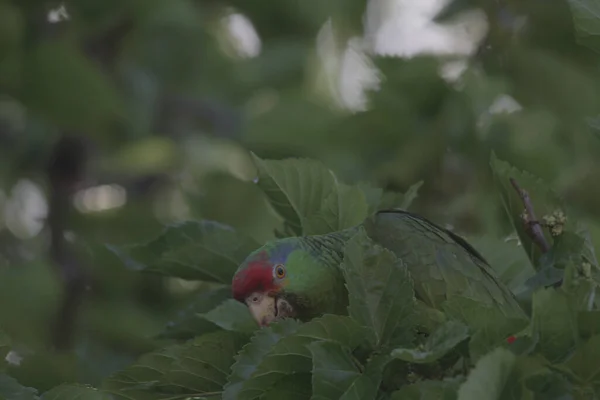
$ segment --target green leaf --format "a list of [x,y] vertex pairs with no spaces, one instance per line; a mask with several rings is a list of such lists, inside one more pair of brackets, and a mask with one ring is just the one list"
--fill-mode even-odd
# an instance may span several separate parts
[[160,339],[170,339],[187,340],[199,335],[211,332],[220,329],[217,325],[202,317],[202,314],[207,313],[231,297],[231,287],[223,287],[215,289],[204,291],[195,296],[188,306],[179,311],[177,315],[157,337]]
[[201,336],[182,345],[171,346],[142,356],[136,363],[123,370],[112,375],[104,381],[101,388],[121,399],[167,398],[171,396],[200,396],[206,393],[220,392],[227,379],[228,373],[237,353],[247,341],[247,336],[225,331],[218,331]]
[[370,330],[370,342],[375,348],[402,343],[409,344],[414,337],[414,328],[413,317],[415,309],[415,299],[412,280],[405,265],[391,252],[373,243],[362,227],[359,232],[347,242],[342,267],[349,295],[349,303],[348,310],[351,317]]
[[311,374],[305,373],[301,373],[299,374],[289,375],[283,378],[279,381],[260,398],[262,400],[278,400],[282,399],[291,400],[307,400],[311,399],[312,393],[311,378]]
[[570,359],[564,363],[555,365],[554,368],[566,374],[575,382],[581,385],[587,385],[591,386],[600,384],[600,365],[598,361],[600,358],[600,334],[590,338],[589,340],[578,347]]
[[361,375],[362,375],[357,364],[353,359],[348,349],[335,342],[318,341],[311,343],[308,347],[312,356],[313,365],[312,374],[312,380],[313,398],[315,400],[340,398]]
[[350,186],[343,184],[338,184],[336,188],[323,202],[320,210],[316,213],[306,218],[303,222],[304,227],[303,232],[304,235],[313,235],[324,234],[341,230],[355,226],[361,223],[368,215],[368,205],[363,190],[356,186]]
[[572,308],[567,297],[560,291],[552,288],[538,290],[534,293],[533,298],[532,326],[534,335],[538,335],[538,341],[539,351],[551,362],[557,362],[562,360],[567,357],[574,348],[578,340],[577,313]]
[[22,386],[19,382],[10,376],[5,374],[0,373],[0,400],[38,400],[37,391],[36,389]]
[[108,394],[93,387],[77,384],[63,384],[46,392],[41,396],[41,400],[112,400],[112,397]]
[[[526,231],[526,226],[521,216],[523,212],[524,208],[523,202],[511,184],[510,178],[514,178],[520,187],[528,192],[537,217],[541,222],[544,215],[551,215],[554,211],[559,210],[566,211],[562,201],[550,188],[539,179],[529,173],[520,171],[506,162],[499,159],[492,152],[491,162],[491,166],[497,188],[500,193],[504,207],[518,235],[524,249],[535,269],[540,269],[539,260],[542,254],[540,248],[533,241],[530,236]],[[545,237],[548,243],[552,245],[552,239],[547,229],[542,229]]]
[[110,245],[109,247],[125,264],[129,269],[144,272],[176,277],[191,280],[202,280],[230,284],[237,268],[250,253],[260,246],[253,239],[243,236],[230,227],[213,221],[191,221],[175,224],[167,227],[159,237],[144,244],[119,247]]
[[321,163],[315,160],[304,159],[264,160],[252,155],[258,170],[258,185],[265,194],[268,200],[275,210],[284,220],[285,230],[293,235],[321,234],[341,230],[357,225],[367,217],[369,209],[365,191],[359,186],[349,186],[338,182],[334,174]]
[[[36,43],[24,57],[23,80],[23,100],[26,105],[51,120],[54,124],[98,135],[110,132],[111,125],[125,107],[114,84],[98,67],[73,45],[63,40],[44,40]],[[82,99],[93,99],[93,101],[82,101]]]
[[296,332],[283,338],[271,347],[267,354],[263,356],[261,361],[248,379],[242,383],[241,388],[235,398],[241,400],[251,400],[262,395],[281,379],[288,375],[300,373],[309,373],[312,369],[311,354],[307,346],[314,341],[325,340],[333,340],[345,347],[352,349],[364,340],[365,332],[355,321],[348,317],[337,315],[326,315],[320,318],[314,319],[300,326]]
[[391,400],[457,400],[457,391],[461,382],[456,379],[439,381],[435,380],[425,380],[409,385],[405,386],[391,395]]
[[205,319],[211,322],[225,330],[232,331],[251,333],[259,327],[249,311],[248,307],[242,303],[233,299],[229,299],[207,313],[200,315]]
[[0,331],[0,370],[4,370],[5,361],[6,357],[10,351],[12,343],[10,337],[4,333],[5,332]]
[[600,42],[598,39],[598,35],[600,35],[600,4],[594,0],[567,0],[570,7],[579,42],[587,46],[596,51],[600,51]]
[[458,400],[471,400],[475,399],[484,400],[503,400],[520,399],[522,390],[521,385],[517,375],[516,360],[516,356],[506,349],[498,348],[497,349],[483,357],[478,361],[474,368],[469,374],[466,381],[460,387],[458,391]]
[[469,336],[469,330],[467,326],[457,321],[449,320],[435,330],[432,335],[428,337],[422,349],[409,349],[399,348],[392,351],[391,356],[413,363],[430,363],[436,361],[441,358]]
[[277,343],[283,338],[295,332],[301,325],[298,321],[290,319],[286,319],[272,324],[255,332],[249,343],[245,345],[238,355],[235,358],[236,360],[232,367],[225,386],[223,396],[223,400],[232,400],[236,399],[242,387],[244,381],[250,378],[258,366],[276,343]]

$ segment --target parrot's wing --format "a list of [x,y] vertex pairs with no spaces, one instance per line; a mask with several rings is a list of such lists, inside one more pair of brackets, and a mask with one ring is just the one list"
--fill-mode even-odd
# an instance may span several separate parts
[[419,216],[402,210],[383,210],[365,222],[365,228],[372,240],[393,252],[405,262],[414,280],[416,295],[427,304],[438,309],[440,304],[454,295],[460,295],[486,304],[499,306],[507,315],[524,315],[512,292],[499,279],[495,272],[481,255],[461,237]]

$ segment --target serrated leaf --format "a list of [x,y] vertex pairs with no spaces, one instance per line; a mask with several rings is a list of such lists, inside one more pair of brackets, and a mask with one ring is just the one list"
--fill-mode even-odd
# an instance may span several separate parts
[[284,219],[284,234],[298,236],[303,235],[328,233],[345,229],[356,225],[363,221],[369,214],[369,205],[367,195],[371,198],[375,193],[367,192],[360,185],[350,186],[338,182],[334,174],[319,161],[307,159],[263,160],[253,155],[254,162],[258,170],[258,185],[265,194],[268,200],[277,213]]
[[[564,205],[561,199],[545,184],[539,179],[529,173],[518,170],[506,162],[498,159],[493,152],[490,163],[492,170],[496,186],[500,194],[505,209],[517,233],[522,244],[523,248],[531,261],[534,268],[539,269],[539,259],[542,254],[541,250],[526,231],[526,226],[521,216],[524,209],[523,202],[510,183],[510,178],[514,178],[520,187],[528,192],[538,220],[542,221],[543,215],[551,215],[554,211],[559,210],[565,211]],[[542,229],[547,242],[552,245],[552,238],[546,228]]]
[[324,234],[334,232],[355,226],[361,223],[369,215],[367,200],[363,191],[358,186],[350,186],[343,184],[338,184],[336,187],[322,203],[321,208],[318,212],[303,219],[303,235],[313,235]]
[[307,346],[314,341],[325,340],[332,340],[337,342],[341,345],[353,349],[365,338],[365,330],[349,317],[337,315],[324,315],[324,316],[310,321],[300,326],[296,332],[283,338],[275,344],[263,358],[254,371],[249,379],[242,383],[242,387],[235,398],[241,400],[251,400],[263,394],[284,377],[293,374],[310,372],[312,368],[311,354]]
[[111,395],[93,387],[79,384],[62,384],[46,392],[41,396],[41,400],[113,400]]
[[225,330],[238,332],[251,333],[259,327],[249,311],[248,307],[242,303],[233,299],[229,299],[224,302],[210,311],[204,314],[201,314],[201,317]]
[[157,337],[161,339],[170,339],[187,340],[199,335],[211,332],[220,329],[217,325],[202,317],[201,314],[206,313],[216,307],[227,299],[231,297],[231,287],[224,287],[212,290],[208,290],[200,293],[192,299],[188,306],[179,311],[176,316]]
[[138,271],[176,277],[189,280],[201,280],[229,284],[238,267],[248,254],[261,246],[252,239],[242,235],[229,226],[212,221],[202,221],[191,221],[175,224],[166,228],[160,236],[153,240],[144,244],[118,247],[119,246],[108,246],[125,264],[127,268]]
[[467,326],[460,322],[452,320],[449,320],[435,330],[427,339],[422,349],[408,349],[402,348],[394,349],[391,354],[394,357],[412,363],[430,363],[436,361],[441,358],[469,336],[469,330]]
[[370,343],[376,348],[402,343],[409,344],[414,336],[413,327],[413,317],[415,309],[415,299],[412,280],[405,265],[391,252],[375,244],[362,229],[348,241],[346,245],[342,267],[349,295],[349,303],[348,310],[351,317],[370,330]]
[[244,381],[250,378],[258,366],[271,349],[277,343],[283,338],[295,332],[301,326],[300,322],[290,319],[285,319],[255,332],[249,343],[245,345],[238,355],[235,357],[236,361],[232,366],[223,395],[223,400],[235,400],[242,387]]
[[39,398],[37,395],[37,390],[33,388],[23,386],[15,379],[8,375],[0,373],[0,400],[38,400]]
[[311,399],[312,393],[311,378],[311,374],[305,373],[301,373],[299,374],[289,375],[279,381],[260,398],[262,400],[278,400],[282,399],[291,400],[307,400]]
[[307,345],[312,355],[313,366],[312,371],[312,385],[313,395],[312,399],[317,400],[340,398],[362,374],[358,368],[358,364],[353,360],[348,350],[335,342],[318,341]]
[[577,316],[576,311],[572,309],[568,299],[562,292],[552,288],[538,290],[534,293],[532,304],[533,309],[532,314],[532,326],[534,334],[538,335],[538,341],[539,351],[551,362],[557,362],[562,360],[569,355],[574,348],[578,340]]
[[220,392],[227,379],[230,368],[234,361],[234,357],[247,341],[247,337],[233,332],[221,331],[207,334],[199,337],[182,345],[171,346],[142,356],[136,363],[104,380],[101,389],[112,394],[118,399],[161,399],[176,396],[200,396],[205,393]]
[[448,380],[439,381],[433,380],[425,380],[409,385],[404,386],[403,388],[393,393],[390,400],[457,400],[457,391],[461,382],[457,379],[450,379]]
[[506,349],[498,348],[497,349],[481,358],[470,372],[466,380],[460,387],[458,391],[458,400],[471,400],[475,399],[484,400],[505,400],[520,399],[522,390],[520,381],[517,375],[516,360],[516,356]]

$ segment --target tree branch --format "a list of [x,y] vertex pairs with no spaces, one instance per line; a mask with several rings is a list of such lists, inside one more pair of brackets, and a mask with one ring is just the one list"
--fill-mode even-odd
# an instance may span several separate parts
[[551,248],[545,237],[540,223],[536,218],[532,202],[528,192],[520,187],[514,178],[510,178],[511,184],[521,199],[525,208],[525,215],[526,219],[524,222],[526,231],[533,241],[540,249],[543,253],[547,253]]

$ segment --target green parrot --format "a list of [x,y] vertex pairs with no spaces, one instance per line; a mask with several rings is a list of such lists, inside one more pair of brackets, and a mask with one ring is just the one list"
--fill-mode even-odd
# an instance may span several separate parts
[[269,242],[249,255],[235,273],[232,283],[233,297],[238,301],[245,303],[259,325],[265,326],[277,320],[290,317],[306,321],[326,313],[347,314],[348,297],[341,266],[346,242],[363,227],[371,240],[392,252],[405,263],[414,281],[415,295],[418,301],[434,309],[439,309],[441,303],[455,295],[460,295],[482,303],[497,307],[508,316],[521,317],[525,315],[510,290],[502,283],[483,257],[461,237],[413,213],[399,210],[381,210],[359,225],[342,231],[321,235],[283,238]]

